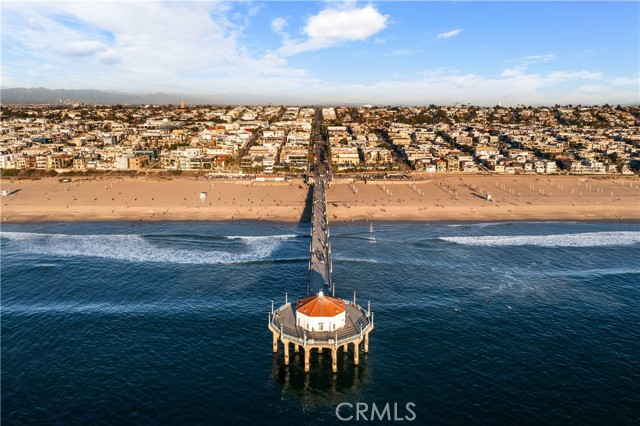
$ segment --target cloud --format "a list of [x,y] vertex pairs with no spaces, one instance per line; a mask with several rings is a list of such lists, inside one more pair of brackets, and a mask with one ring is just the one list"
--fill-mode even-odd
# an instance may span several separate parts
[[436,36],[436,38],[441,39],[448,39],[456,36],[460,34],[463,30],[461,29],[455,29],[450,31],[441,33]]
[[420,53],[423,51],[419,49],[396,49],[391,52],[387,54],[384,55],[387,56],[409,56]]
[[390,55],[393,56],[408,56],[414,53],[409,49],[395,49],[397,50],[393,50]]
[[90,56],[107,50],[107,46],[103,43],[98,41],[90,40],[81,40],[79,41],[75,41],[69,42],[60,47],[60,52],[73,56],[81,57]]
[[596,95],[601,94],[603,93],[605,89],[603,86],[591,85],[585,85],[578,88],[578,92],[585,95]]
[[578,52],[574,52],[573,57],[578,60],[588,58],[586,57],[592,56],[595,52],[591,49],[582,49],[582,50]]
[[310,38],[325,38],[335,40],[362,40],[384,28],[387,17],[381,14],[372,6],[367,6],[361,9],[356,8],[344,10],[327,9],[310,18],[304,31]]
[[[94,88],[124,90],[180,90],[185,87],[226,87],[254,89],[280,78],[304,78],[305,71],[288,66],[287,61],[269,52],[248,49],[241,42],[242,35],[255,8],[242,3],[168,2],[55,2],[46,3],[24,2],[10,2],[3,6],[2,22],[3,60],[2,79],[24,86],[47,86],[53,88]],[[46,74],[28,72],[40,68],[44,63],[50,67]]]
[[539,81],[541,85],[550,86],[572,81],[587,80],[603,80],[604,78],[601,72],[596,72],[583,70],[577,71],[555,71],[549,72],[543,75],[537,74],[527,74],[525,66],[516,66],[516,67],[505,69],[499,76],[506,80],[513,79],[513,80],[522,79],[530,79],[534,78]]
[[627,77],[618,77],[611,80],[610,79],[611,84],[618,86],[636,86],[636,90],[640,83],[640,75],[635,75],[637,76]]
[[113,65],[119,63],[121,60],[116,51],[112,49],[108,49],[107,51],[97,54],[96,57],[100,63],[104,64],[105,65]]
[[[514,63],[515,65],[502,71],[503,72],[499,75],[504,78],[514,78],[523,76],[527,70],[528,66],[532,64],[549,62],[555,59],[555,55],[552,53],[545,53],[547,54],[534,55],[530,55],[521,57],[514,59],[508,60],[509,63]],[[560,74],[555,77],[561,78]]]
[[[457,102],[491,106],[500,102],[505,105],[545,105],[579,103],[586,105],[591,104],[624,104],[637,102],[637,95],[632,88],[640,83],[640,76],[629,78],[606,78],[597,72],[585,71],[570,72],[566,71],[558,71],[540,74],[515,73],[510,77],[488,78],[474,73],[452,70],[438,69],[378,82],[366,85],[360,84],[338,85],[324,89],[325,103],[359,103],[416,105],[437,104],[453,104]],[[585,85],[586,81],[594,82]]]
[[270,52],[263,57],[263,61],[271,65],[278,66],[286,66],[288,61]]
[[302,52],[318,50],[332,46],[345,41],[361,41],[379,32],[386,27],[388,16],[381,14],[374,6],[369,5],[362,8],[350,7],[343,9],[328,8],[308,18],[303,32],[308,38],[304,40],[285,40],[283,46],[279,49],[279,53],[284,56],[291,56]]
[[505,69],[500,75],[501,77],[508,78],[518,77],[524,74],[525,68],[524,66],[516,66],[514,67]]
[[545,81],[555,84],[564,82],[572,80],[598,80],[603,78],[602,73],[598,72],[594,72],[581,70],[583,71],[576,71],[572,72],[566,71],[556,71],[550,73],[546,76]]
[[288,25],[287,20],[281,17],[280,17],[273,19],[271,22],[271,29],[277,34],[283,34],[283,29]]
[[525,66],[538,63],[546,63],[551,61],[555,59],[555,55],[552,53],[545,53],[547,54],[531,55],[525,56],[518,58],[510,60],[507,62],[517,63],[521,65]]

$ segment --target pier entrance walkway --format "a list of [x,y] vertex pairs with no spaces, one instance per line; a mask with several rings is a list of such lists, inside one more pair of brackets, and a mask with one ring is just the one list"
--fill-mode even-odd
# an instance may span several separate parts
[[308,294],[314,294],[323,291],[335,296],[335,292],[331,277],[332,268],[330,256],[331,253],[329,239],[329,226],[326,211],[326,179],[321,176],[314,182],[313,195],[312,219],[309,270],[310,270]]

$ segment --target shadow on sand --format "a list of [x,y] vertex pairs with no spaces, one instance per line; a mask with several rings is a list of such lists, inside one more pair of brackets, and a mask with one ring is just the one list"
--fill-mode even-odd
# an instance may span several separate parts
[[301,215],[300,223],[311,223],[312,214],[313,192],[313,185],[308,185],[308,190],[303,211]]

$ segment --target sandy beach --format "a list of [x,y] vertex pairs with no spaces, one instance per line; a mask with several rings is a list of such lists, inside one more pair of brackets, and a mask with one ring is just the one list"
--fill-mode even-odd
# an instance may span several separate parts
[[[640,181],[639,177],[543,176],[458,175],[437,175],[418,181],[353,181],[349,179],[335,179],[327,194],[329,218],[334,221],[386,221],[390,220],[433,221],[573,220],[611,220],[640,221]],[[125,177],[74,177],[65,182],[60,177],[35,179],[2,179],[1,189],[10,191],[11,195],[3,196],[0,215],[2,222],[133,220],[263,220],[293,222],[308,218],[310,212],[307,201],[309,188],[301,179],[285,183],[237,181],[209,181],[195,178]],[[202,192],[208,193],[205,200],[199,199]],[[487,194],[491,194],[491,201],[487,200]]]

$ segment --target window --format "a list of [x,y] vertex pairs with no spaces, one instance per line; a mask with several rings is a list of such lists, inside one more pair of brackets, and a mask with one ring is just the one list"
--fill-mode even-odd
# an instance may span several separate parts
[[322,323],[320,323],[319,326],[319,330],[322,331],[323,329],[324,324]]

